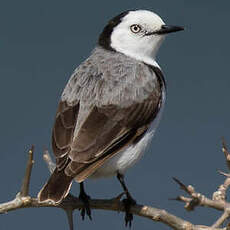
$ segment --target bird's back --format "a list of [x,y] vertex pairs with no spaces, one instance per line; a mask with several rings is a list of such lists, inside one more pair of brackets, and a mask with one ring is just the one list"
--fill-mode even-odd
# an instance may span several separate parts
[[100,47],[96,47],[88,59],[87,59],[75,70],[65,88],[62,95],[61,100],[73,105],[80,101],[85,104],[94,104],[99,107],[105,105],[111,104],[112,105],[116,105],[120,107],[128,107],[134,103],[140,103],[144,100],[149,97],[150,93],[155,95],[157,101],[161,93],[159,81],[153,69],[148,65],[122,54],[118,52],[108,51]]

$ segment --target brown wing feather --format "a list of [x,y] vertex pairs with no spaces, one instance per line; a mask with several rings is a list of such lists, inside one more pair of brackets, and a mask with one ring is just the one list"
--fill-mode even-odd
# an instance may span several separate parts
[[144,133],[145,133],[148,127],[147,126],[138,130],[131,130],[125,135],[112,145],[106,150],[105,150],[103,155],[102,156],[97,158],[96,161],[93,162],[87,165],[87,167],[83,168],[79,172],[75,177],[75,178],[79,183],[83,181],[89,176],[93,174],[99,167],[103,165],[105,161],[106,161],[112,157],[118,152],[125,148],[126,146],[132,142],[134,142],[136,139],[137,138]]
[[68,161],[68,154],[70,150],[70,146],[72,142],[73,134],[75,127],[79,110],[79,104],[78,104],[74,106],[68,106],[66,102],[64,102],[60,101],[58,107],[55,121],[52,133],[52,146],[54,154],[56,158],[56,165],[59,170],[63,169]]
[[[76,101],[74,106],[69,102],[61,101],[59,105],[54,127],[52,140],[54,153],[56,157],[57,168],[60,170],[65,169],[66,176],[76,177],[79,182],[82,181],[89,176],[108,159],[113,156],[126,145],[137,142],[146,131],[150,123],[155,117],[161,105],[162,96],[161,93],[161,86],[159,81],[155,81],[155,85],[151,92],[148,91],[149,96],[142,99],[142,100],[136,95],[127,91],[126,94],[122,95],[123,105],[119,107],[119,103],[111,104],[110,105],[109,100],[103,100],[107,102],[99,104],[92,107],[88,106],[85,101]],[[132,100],[132,103],[125,103],[125,100]],[[128,90],[128,86],[123,89]],[[93,100],[93,99],[88,99],[88,101]],[[135,96],[135,99],[131,98]]]
[[[76,177],[79,182],[82,181],[90,175],[108,159],[115,155],[119,151],[127,145],[137,140],[146,131],[151,120],[153,120],[156,114],[155,113],[159,105],[160,97],[156,98],[153,94],[142,103],[137,103],[127,108],[120,108],[117,106],[112,106],[101,108],[94,107],[82,125],[79,131],[74,135],[73,125],[76,120],[76,115],[72,117],[73,121],[69,123],[69,127],[65,126],[63,121],[67,115],[71,114],[71,112],[67,112],[65,104],[64,112],[58,112],[53,132],[53,145],[57,162],[57,166],[61,169],[66,166],[65,171],[68,176]],[[62,127],[62,132],[63,139],[57,137]],[[69,105],[69,110],[73,112],[75,110]],[[63,116],[64,119],[60,120],[59,116]],[[71,131],[72,136],[68,135]]]

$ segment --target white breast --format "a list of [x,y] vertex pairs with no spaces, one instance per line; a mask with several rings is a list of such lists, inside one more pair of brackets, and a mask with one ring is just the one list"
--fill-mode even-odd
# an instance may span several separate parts
[[95,171],[96,172],[89,177],[93,179],[94,179],[102,177],[107,177],[114,176],[119,172],[122,174],[124,174],[126,170],[134,165],[142,156],[143,155],[146,148],[154,134],[157,127],[159,123],[163,109],[165,101],[165,89],[163,89],[162,100],[162,105],[160,110],[157,116],[154,121],[153,121],[149,130],[142,138],[137,144],[133,145],[130,146],[118,153],[113,157],[104,163],[105,164]]

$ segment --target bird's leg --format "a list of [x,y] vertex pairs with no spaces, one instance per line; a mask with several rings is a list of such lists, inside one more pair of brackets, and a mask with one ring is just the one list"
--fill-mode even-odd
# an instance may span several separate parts
[[83,221],[85,217],[85,213],[89,218],[91,220],[92,220],[91,213],[90,205],[89,204],[90,196],[87,195],[84,189],[84,185],[82,181],[80,184],[80,190],[79,199],[84,203],[84,207],[81,209],[81,213],[82,219]]
[[131,213],[130,212],[130,208],[131,206],[136,204],[136,202],[132,197],[129,192],[125,184],[124,177],[124,175],[123,175],[118,172],[117,174],[117,178],[119,181],[126,195],[126,199],[123,199],[122,201],[124,205],[125,209],[125,225],[131,227],[132,222],[133,218],[133,214]]

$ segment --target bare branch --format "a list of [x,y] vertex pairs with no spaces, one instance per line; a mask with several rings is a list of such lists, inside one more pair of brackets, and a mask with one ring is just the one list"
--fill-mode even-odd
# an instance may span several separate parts
[[31,176],[32,168],[34,163],[33,156],[34,151],[34,147],[32,144],[32,146],[28,153],[28,158],[27,165],[24,178],[22,184],[21,190],[20,192],[20,196],[25,197],[29,194],[29,185]]
[[[217,191],[213,193],[213,200],[217,200],[215,201],[221,200],[226,201],[226,197],[227,189],[229,188],[230,184],[230,174],[220,171],[218,172],[226,177],[224,183],[219,186]],[[224,153],[227,166],[230,171],[230,154],[229,152],[226,144],[224,138],[222,138],[222,150]]]
[[[215,229],[206,226],[194,225],[187,221],[173,215],[169,213],[164,210],[148,206],[138,204],[131,207],[130,211],[134,214],[140,216],[150,219],[153,221],[161,222],[175,229],[180,230],[211,230]],[[64,200],[61,204],[56,206],[48,202],[41,203],[40,204],[36,198],[26,197],[22,197],[18,196],[13,200],[6,203],[0,204],[0,213],[4,213],[18,209],[25,208],[52,207],[75,210],[83,207],[83,203],[77,198],[72,196],[68,196],[68,198]],[[124,211],[123,203],[115,199],[91,199],[90,202],[90,207],[93,209],[98,209],[114,211]],[[215,230],[219,230],[216,227]]]
[[[187,186],[184,184],[179,180],[175,178],[172,179],[176,182],[176,183],[180,185],[180,188],[186,192],[191,198],[186,200],[185,205],[186,206],[184,206],[187,211],[192,211],[194,210],[196,206],[200,205],[201,199],[203,198],[201,194],[196,193],[194,187],[190,185]],[[185,201],[184,197],[180,196],[176,198],[176,200],[181,201]]]
[[[162,209],[159,209],[145,205],[136,204],[131,207],[130,212],[135,215],[141,216],[149,219],[163,223],[174,229],[179,230],[230,230],[230,224],[228,224],[223,228],[219,228],[230,216],[230,204],[226,200],[226,192],[230,185],[230,175],[226,173],[220,173],[227,177],[226,178],[223,184],[220,185],[213,195],[212,200],[200,193],[196,192],[195,188],[191,185],[186,185],[176,178],[172,178],[180,187],[184,191],[187,193],[188,197],[183,196],[179,196],[174,199],[185,203],[186,210],[190,211],[194,210],[196,206],[203,206],[213,208],[222,211],[223,213],[212,226],[195,225],[190,222],[180,218]],[[32,168],[34,162],[33,157],[34,147],[32,146],[29,152],[27,165],[25,174],[22,185],[21,190],[12,201],[0,204],[0,214],[6,213],[18,209],[27,208],[50,207],[61,208],[66,212],[70,230],[73,230],[73,214],[74,210],[83,208],[84,206],[83,202],[70,194],[63,200],[61,204],[57,205],[50,202],[45,202],[39,203],[37,199],[29,196],[29,186]],[[125,212],[123,201],[120,200],[123,194],[123,193],[116,197],[111,199],[91,199],[89,202],[91,208],[96,209]],[[48,151],[45,149],[43,157],[49,169],[51,174],[55,168],[55,164],[53,163]],[[230,154],[227,149],[225,142],[223,141],[223,151],[225,154],[226,160],[230,170]]]
[[[33,198],[28,195],[28,190],[31,171],[33,163],[33,146],[29,152],[29,157],[27,165],[27,168],[21,192],[11,201],[4,203],[0,204],[0,213],[6,213],[18,209],[27,208],[50,207],[61,208],[66,211],[68,219],[70,230],[73,230],[73,217],[72,215],[74,210],[83,208],[83,204],[81,200],[69,194],[63,201],[60,205],[55,205],[49,202],[45,202],[39,203],[37,198]],[[161,222],[175,229],[182,230],[196,230],[205,229],[209,230],[213,229],[206,226],[202,226],[194,225],[187,221],[173,215],[169,213],[164,210],[144,205],[137,204],[131,207],[130,212],[136,215],[151,219],[152,221],[156,221]],[[115,211],[120,211],[124,212],[124,205],[120,199],[123,194],[121,194],[115,198],[111,199],[93,199],[89,200],[91,209],[99,209]],[[46,151],[45,159],[50,169],[52,169],[52,161],[49,155]]]
[[212,226],[214,228],[220,227],[224,222],[228,217],[229,219],[229,214],[226,212],[224,212],[220,217]]
[[[212,200],[203,195],[199,193],[193,195],[197,196],[196,197],[196,199],[199,199],[199,204],[196,204],[203,207],[207,207],[212,208],[217,210],[222,211],[225,209],[225,201],[218,201]],[[192,202],[194,198],[191,198],[183,196],[178,196],[178,197],[173,200],[175,200],[180,201],[185,203],[185,206],[186,210],[191,211],[194,210],[195,207],[193,205],[193,209],[191,210],[191,208],[189,209],[190,202]]]
[[228,187],[229,189],[230,183],[230,177],[228,177],[228,174],[225,174],[226,177],[227,175],[227,177],[224,182],[224,183],[219,186],[217,192],[216,190],[213,194],[213,200],[217,200],[215,201],[221,200],[225,201],[226,199],[226,195]]

